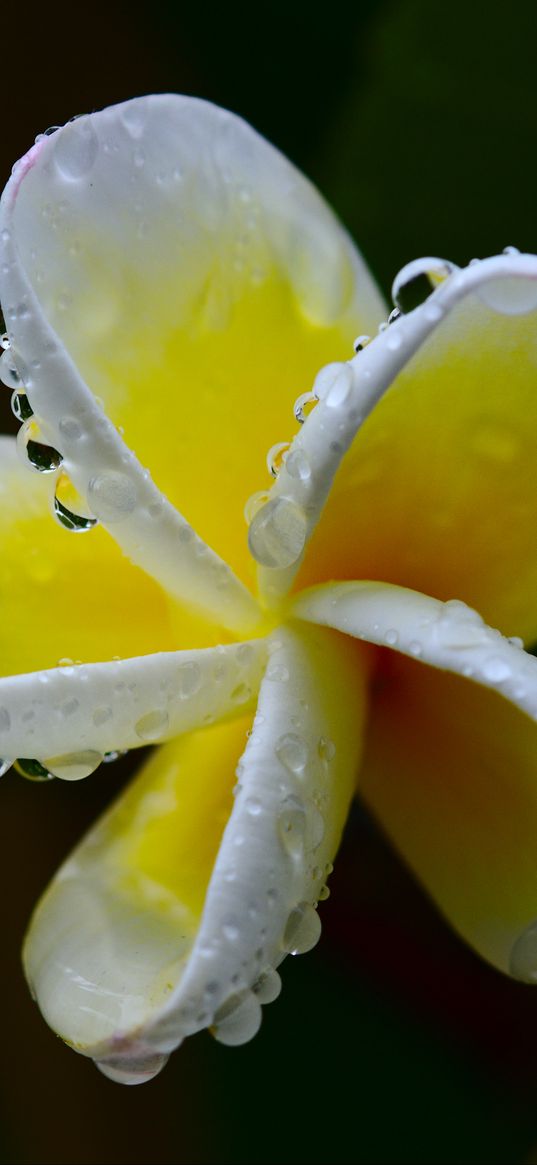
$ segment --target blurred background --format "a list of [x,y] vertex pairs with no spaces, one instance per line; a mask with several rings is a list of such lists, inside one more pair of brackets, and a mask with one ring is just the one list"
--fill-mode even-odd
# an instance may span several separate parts
[[[0,847],[3,956],[1,966],[0,1162],[96,1165],[131,1163],[406,1162],[537,1162],[537,992],[498,976],[457,941],[359,807],[353,813],[331,883],[332,897],[323,909],[323,939],[313,954],[285,962],[283,997],[268,1011],[258,1038],[243,1048],[226,1050],[205,1034],[186,1043],[159,1078],[140,1089],[123,1089],[100,1077],[89,1062],[68,1052],[45,1027],[28,995],[19,965],[20,943],[31,908],[59,862],[129,773],[119,763],[80,785],[32,786],[10,774],[2,781]],[[424,0],[358,0],[350,7],[333,0],[315,17],[310,4],[202,5],[154,2],[46,12],[34,28],[20,8],[3,17],[0,87],[4,111],[0,165],[2,184],[37,133],[72,116],[142,93],[170,90],[204,96],[241,114],[287,154],[316,182],[350,228],[387,294],[398,267],[416,255],[439,254],[460,262],[513,245],[537,251],[535,3],[515,0],[506,8],[483,0],[452,0],[446,5]]]

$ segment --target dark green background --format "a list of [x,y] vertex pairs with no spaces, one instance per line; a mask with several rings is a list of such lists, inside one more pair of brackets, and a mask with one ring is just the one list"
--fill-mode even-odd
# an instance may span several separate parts
[[[3,955],[1,970],[0,1160],[7,1162],[145,1163],[392,1162],[529,1162],[537,1135],[537,993],[497,976],[457,942],[359,809],[350,823],[332,882],[332,898],[323,909],[324,937],[313,955],[286,963],[282,999],[267,1011],[259,1038],[243,1049],[221,1049],[206,1034],[188,1042],[158,1079],[141,1089],[122,1089],[99,1077],[91,1064],[67,1051],[45,1028],[22,983],[18,951],[29,910],[58,862],[126,775],[116,765],[80,786],[30,786],[10,775],[1,782],[0,848]],[[460,262],[509,245],[537,251],[535,156],[537,144],[535,4],[419,0],[326,4],[316,17],[310,5],[280,4],[208,8],[200,3],[157,3],[44,11],[34,26],[22,9],[3,16],[0,85],[3,103],[1,177],[46,126],[138,93],[173,90],[204,96],[240,112],[309,174],[342,215],[387,293],[398,267],[420,254],[440,254]]]

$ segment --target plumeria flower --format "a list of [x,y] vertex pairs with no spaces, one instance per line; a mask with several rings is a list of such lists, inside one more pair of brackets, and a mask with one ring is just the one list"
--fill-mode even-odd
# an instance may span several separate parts
[[537,639],[537,492],[535,488],[537,258],[513,250],[462,269],[436,258],[415,261],[398,274],[390,317],[358,252],[319,195],[285,159],[238,118],[202,101],[163,94],[130,101],[42,135],[14,170],[1,201],[0,292],[6,324],[0,368],[22,426],[17,441],[2,439],[0,751],[4,762],[30,778],[80,780],[120,752],[159,742],[134,782],[68,858],[35,911],[24,953],[27,976],[47,1022],[76,1050],[93,1058],[110,1078],[136,1084],[156,1074],[185,1036],[207,1027],[225,1044],[242,1044],[259,1028],[262,1006],[278,997],[282,959],[312,948],[321,934],[318,910],[357,783],[379,820],[457,930],[490,962],[528,982],[537,978],[537,660],[522,648]]

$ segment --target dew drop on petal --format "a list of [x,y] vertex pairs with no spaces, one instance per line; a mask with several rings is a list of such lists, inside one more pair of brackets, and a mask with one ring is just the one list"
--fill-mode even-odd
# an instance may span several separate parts
[[49,773],[61,779],[71,781],[78,781],[92,774],[103,761],[103,754],[93,749],[87,749],[46,759],[43,762]]
[[476,288],[476,292],[481,301],[497,313],[507,315],[523,315],[537,309],[537,279],[510,276],[503,278],[496,278],[482,284]]
[[2,353],[0,357],[0,381],[9,388],[16,389],[21,389],[21,379],[17,371],[14,361],[11,349],[7,348]]
[[70,181],[78,181],[85,178],[92,168],[98,154],[98,141],[96,132],[89,117],[80,117],[74,122],[69,122],[55,138],[54,147],[54,161],[62,177]]
[[300,449],[296,448],[291,450],[288,454],[285,460],[285,467],[287,472],[291,478],[305,482],[309,480],[311,476],[311,468],[305,453]]
[[288,918],[282,938],[282,947],[288,953],[294,955],[305,953],[313,948],[319,940],[321,933],[321,922],[317,911],[308,902],[302,902],[292,910]]
[[137,501],[137,493],[135,485],[128,476],[119,472],[110,470],[101,473],[91,478],[88,484],[88,503],[93,514],[102,522],[111,524],[122,520],[132,513],[136,507]]
[[304,772],[308,759],[308,749],[303,739],[297,733],[286,733],[277,740],[275,747],[275,752],[278,759],[285,768],[292,774],[298,775]]
[[427,300],[430,295],[457,269],[451,262],[438,258],[426,257],[417,259],[404,266],[395,278],[392,288],[392,298],[395,305],[403,313],[410,312]]
[[318,399],[312,390],[300,395],[295,402],[294,407],[294,415],[299,424],[304,424],[310,414],[317,403]]
[[262,1016],[262,1009],[259,1000],[251,990],[230,997],[217,1011],[214,1018],[214,1025],[211,1029],[211,1033],[218,1042],[230,1046],[238,1046],[247,1042],[254,1037],[260,1027]]
[[503,658],[499,655],[493,655],[484,661],[482,669],[484,678],[490,682],[495,683],[499,683],[511,676],[511,667],[508,661]]
[[178,694],[181,699],[188,699],[198,692],[202,683],[202,676],[201,669],[198,663],[194,661],[186,661],[178,665],[177,672],[177,676]]
[[294,860],[299,860],[303,857],[307,818],[304,805],[300,799],[294,796],[289,796],[280,804],[277,820],[277,829],[279,838],[286,853]]
[[29,419],[33,416],[33,411],[31,407],[26,393],[19,391],[13,393],[11,400],[11,408],[14,415],[21,423]]
[[333,382],[325,397],[327,408],[341,408],[348,403],[353,386],[353,375],[352,370],[349,364],[343,364],[339,373]]
[[281,978],[277,971],[271,968],[267,968],[261,975],[252,988],[260,1003],[265,1005],[273,1002],[277,999],[281,992],[282,986]]
[[256,513],[249,527],[248,541],[250,551],[257,562],[263,566],[282,569],[294,565],[298,560],[305,546],[307,531],[307,523],[305,514],[302,508],[290,498],[280,497],[270,500]]
[[61,472],[57,480],[53,505],[54,509],[54,514],[59,524],[71,532],[85,532],[97,526],[97,518],[92,516],[85,501],[76,489],[65,472]]
[[102,1074],[114,1082],[126,1085],[137,1085],[148,1081],[155,1077],[163,1068],[167,1062],[169,1056],[165,1054],[154,1054],[144,1059],[134,1060],[117,1058],[101,1061],[95,1061],[97,1067]]
[[0,759],[0,778],[13,766],[13,761],[9,759]]
[[270,496],[269,492],[265,490],[266,491],[257,491],[249,497],[244,507],[244,514],[245,520],[249,526],[259,509],[267,503]]
[[169,720],[168,713],[163,710],[155,710],[147,713],[138,720],[135,725],[135,731],[139,738],[145,742],[155,741],[161,738],[165,733],[169,724]]
[[317,748],[319,759],[327,766],[329,765],[336,755],[336,747],[334,743],[329,737],[320,736]]
[[278,442],[269,449],[266,460],[269,473],[276,479],[286,459],[286,455],[290,448],[290,442]]
[[13,765],[15,770],[26,779],[38,783],[53,780],[54,776],[41,762],[33,758],[18,758]]
[[43,473],[55,472],[60,466],[62,462],[62,455],[54,448],[44,442],[40,429],[32,416],[22,426],[17,436],[17,448],[25,463],[30,465],[34,470]]

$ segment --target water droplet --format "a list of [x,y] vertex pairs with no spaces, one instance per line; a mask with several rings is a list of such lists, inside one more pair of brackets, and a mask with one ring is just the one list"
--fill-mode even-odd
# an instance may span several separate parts
[[524,649],[524,642],[522,638],[517,636],[509,636],[508,639],[509,644],[518,649]]
[[305,953],[313,948],[319,940],[321,933],[321,922],[317,912],[308,902],[303,902],[291,911],[287,921],[282,939],[282,948],[288,953],[294,955]]
[[415,260],[404,266],[395,278],[392,288],[392,300],[402,313],[410,312],[427,300],[430,295],[456,270],[455,265],[443,259],[428,257]]
[[302,508],[290,498],[280,497],[269,500],[256,514],[249,527],[248,542],[250,551],[257,562],[266,567],[283,569],[295,564],[300,557],[305,545],[307,532],[307,523],[305,514]]
[[232,702],[238,705],[245,703],[250,699],[252,693],[249,685],[243,682],[236,686],[231,693],[231,698]]
[[276,479],[284,463],[286,454],[290,448],[290,442],[279,442],[272,446],[268,451],[266,460],[269,473]]
[[524,315],[537,309],[537,279],[512,276],[501,278],[496,278],[480,285],[475,289],[479,298],[485,305],[498,313],[506,315]]
[[416,640],[412,640],[409,644],[408,649],[409,654],[417,658],[421,656],[423,648],[420,642]]
[[26,758],[18,758],[13,765],[15,770],[26,779],[38,783],[53,780],[55,776],[46,769],[42,763],[36,759]]
[[278,759],[290,773],[298,775],[304,772],[308,759],[308,749],[303,739],[297,733],[286,733],[277,740],[275,747],[275,752]]
[[499,655],[493,655],[484,661],[482,670],[484,678],[488,681],[494,683],[498,683],[503,681],[510,677],[512,673],[511,665]]
[[399,636],[397,630],[392,628],[392,629],[387,630],[384,636],[384,642],[389,646],[394,646],[398,644]]
[[169,720],[168,713],[163,710],[155,710],[147,713],[138,720],[135,725],[135,730],[139,738],[144,741],[151,741],[160,739],[165,733],[169,724]]
[[74,714],[78,709],[80,705],[78,699],[73,697],[64,701],[61,706],[61,712],[64,717],[67,718]]
[[289,678],[289,671],[284,665],[273,663],[268,666],[266,673],[266,679],[272,682],[287,682]]
[[281,992],[282,986],[281,978],[277,971],[271,968],[267,968],[260,976],[252,988],[260,1003],[265,1005],[273,1002],[277,999]]
[[165,1054],[155,1054],[135,1060],[117,1057],[109,1060],[95,1062],[97,1068],[104,1076],[115,1082],[126,1085],[136,1085],[152,1080],[163,1068],[170,1057]]
[[310,391],[299,396],[295,402],[294,407],[294,414],[296,419],[299,424],[304,424],[307,418],[313,410],[317,403],[317,398],[314,393]]
[[11,400],[11,408],[14,415],[21,423],[31,418],[33,414],[33,411],[28,400],[26,393],[19,391],[13,393]]
[[261,801],[256,797],[248,797],[245,802],[245,807],[247,811],[251,816],[256,817],[260,816],[263,807]]
[[352,369],[349,364],[343,364],[337,376],[334,380],[325,397],[327,408],[341,408],[348,403],[353,386],[354,381]]
[[0,336],[0,349],[5,350],[9,349],[11,345],[9,337],[7,332],[3,332]]
[[47,473],[55,472],[60,466],[62,462],[62,455],[54,448],[43,441],[41,431],[32,416],[22,426],[17,436],[17,447],[24,459],[28,463],[38,472]]
[[87,749],[51,758],[45,758],[44,764],[49,773],[61,779],[71,781],[78,781],[92,774],[102,762],[104,756],[96,750]]
[[515,941],[510,955],[510,974],[515,978],[527,983],[537,983],[537,922],[532,922]]
[[176,676],[177,682],[177,688],[180,699],[188,699],[198,692],[201,686],[202,680],[202,676],[201,669],[198,663],[194,661],[186,661],[178,665]]
[[371,337],[367,335],[360,335],[354,340],[353,345],[354,350],[356,354],[363,350],[371,341]]
[[16,389],[20,389],[21,385],[21,379],[17,371],[14,361],[13,354],[11,348],[6,348],[0,357],[0,381],[9,388]]
[[122,520],[134,511],[137,501],[137,493],[135,485],[128,476],[116,471],[105,471],[90,479],[88,486],[88,500],[92,513],[105,524]]
[[325,765],[329,765],[336,755],[336,747],[333,741],[327,737],[321,736],[319,739],[317,749],[319,758]]
[[100,706],[94,709],[92,716],[93,724],[98,727],[107,722],[113,717],[113,708],[109,705],[107,706]]
[[106,752],[103,757],[103,763],[108,764],[113,763],[122,757],[127,755],[128,750],[118,750]]
[[311,476],[311,469],[307,458],[305,454],[302,450],[295,448],[290,451],[285,460],[285,467],[287,472],[291,478],[305,482],[309,480]]
[[279,809],[277,821],[277,828],[279,837],[285,851],[294,861],[299,860],[303,857],[306,828],[306,813],[305,808],[301,800],[294,796],[288,796],[282,803]]
[[97,523],[97,519],[91,515],[85,501],[72,484],[67,474],[63,472],[58,477],[53,504],[55,516],[60,525],[72,532],[85,532],[95,527]]
[[318,895],[318,901],[324,901],[329,898],[331,892],[329,887],[325,883],[320,889]]
[[98,139],[92,122],[88,116],[81,116],[75,121],[67,124],[54,138],[54,161],[62,177],[71,181],[76,181],[85,178],[93,166],[98,152]]
[[60,419],[58,427],[61,435],[66,441],[77,441],[82,435],[83,430],[80,423],[76,418],[69,416],[65,416]]
[[258,1031],[261,1023],[262,1013],[261,1005],[257,997],[250,990],[230,997],[217,1011],[214,1018],[214,1026],[210,1029],[211,1033],[218,1042],[230,1046],[237,1046],[248,1042]]
[[268,502],[270,495],[268,491],[258,491],[249,497],[244,507],[244,516],[248,525],[250,525],[260,508]]

